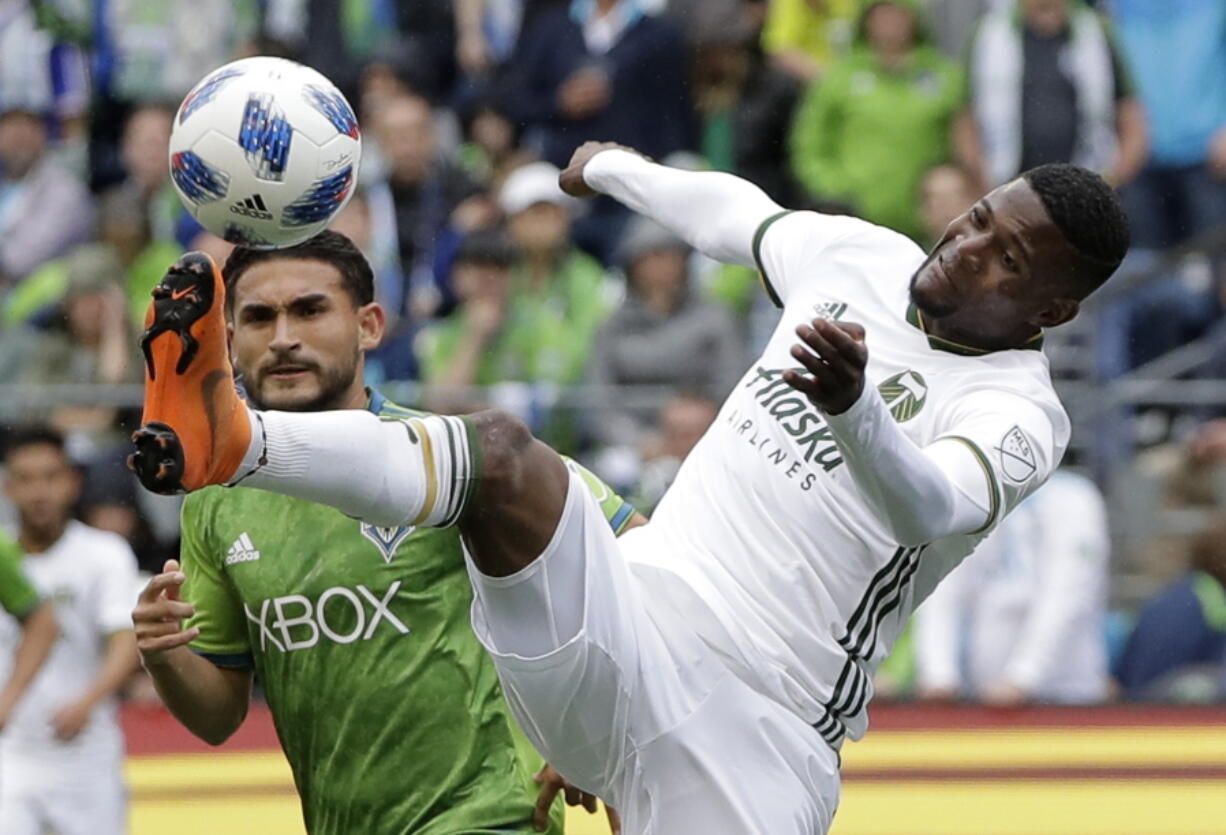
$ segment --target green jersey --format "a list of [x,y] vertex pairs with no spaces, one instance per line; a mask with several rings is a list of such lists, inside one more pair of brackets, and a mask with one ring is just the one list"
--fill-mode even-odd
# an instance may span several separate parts
[[[189,496],[183,506],[182,565],[187,577],[181,596],[198,610],[188,623],[202,631],[191,647],[220,666],[256,669],[302,799],[306,827],[313,833],[413,833],[417,835],[530,831],[536,788],[530,778],[541,761],[524,743],[508,711],[492,665],[470,628],[471,589],[456,529],[374,527],[354,520],[329,507],[242,487],[205,489]],[[589,473],[583,472],[615,530],[625,527],[634,510]],[[374,395],[370,409],[387,418],[416,415]],[[560,807],[555,804],[554,833],[561,830]]]
[[34,611],[40,603],[39,595],[22,568],[23,553],[19,545],[0,532],[0,607],[16,618],[23,619]]

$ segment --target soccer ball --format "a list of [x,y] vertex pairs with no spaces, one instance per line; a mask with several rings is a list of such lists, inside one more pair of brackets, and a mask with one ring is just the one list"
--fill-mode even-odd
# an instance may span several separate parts
[[232,243],[254,248],[279,248],[298,244],[322,230],[344,206],[351,195],[362,153],[358,122],[348,102],[329,80],[311,68],[280,58],[255,57],[235,61],[210,73],[189,92],[178,109],[171,134],[169,159],[172,181],[186,208],[206,229]]

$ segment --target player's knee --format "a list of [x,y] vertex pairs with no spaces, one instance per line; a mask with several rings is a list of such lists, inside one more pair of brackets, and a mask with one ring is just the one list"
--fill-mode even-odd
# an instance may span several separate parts
[[481,490],[494,496],[515,494],[529,479],[531,467],[529,454],[536,442],[529,427],[519,418],[505,411],[490,410],[472,415],[472,421],[480,448],[481,464]]

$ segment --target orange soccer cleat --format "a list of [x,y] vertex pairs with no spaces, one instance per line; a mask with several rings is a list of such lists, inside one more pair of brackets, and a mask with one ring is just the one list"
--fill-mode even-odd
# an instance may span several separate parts
[[230,480],[242,462],[252,436],[247,410],[235,387],[228,352],[224,314],[225,289],[220,273],[212,258],[202,252],[190,252],[174,263],[154,290],[140,344],[146,361],[145,398],[141,428],[131,436],[137,451],[127,460],[143,485],[154,492],[166,494],[186,492]]

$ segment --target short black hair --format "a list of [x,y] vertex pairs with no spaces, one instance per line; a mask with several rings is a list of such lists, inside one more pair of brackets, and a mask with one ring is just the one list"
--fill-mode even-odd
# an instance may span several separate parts
[[299,244],[279,249],[259,249],[237,246],[226,260],[222,272],[227,292],[227,306],[232,307],[234,286],[246,271],[255,264],[279,259],[301,259],[314,260],[331,265],[341,274],[344,286],[357,308],[374,301],[374,281],[372,269],[365,256],[347,236],[331,230],[325,230]]
[[1025,172],[1022,177],[1039,197],[1048,214],[1070,244],[1082,258],[1086,269],[1079,270],[1075,280],[1083,297],[1090,294],[1110,277],[1123,260],[1130,243],[1129,223],[1121,202],[1111,187],[1096,173],[1075,165],[1057,163],[1041,165]]
[[465,236],[459,246],[453,261],[453,265],[471,264],[509,268],[517,261],[517,252],[514,246],[503,232],[497,229],[478,229]]
[[16,452],[29,447],[46,445],[54,448],[63,455],[67,457],[65,436],[58,429],[46,424],[30,424],[15,427],[5,434],[3,448],[3,460],[7,463]]

